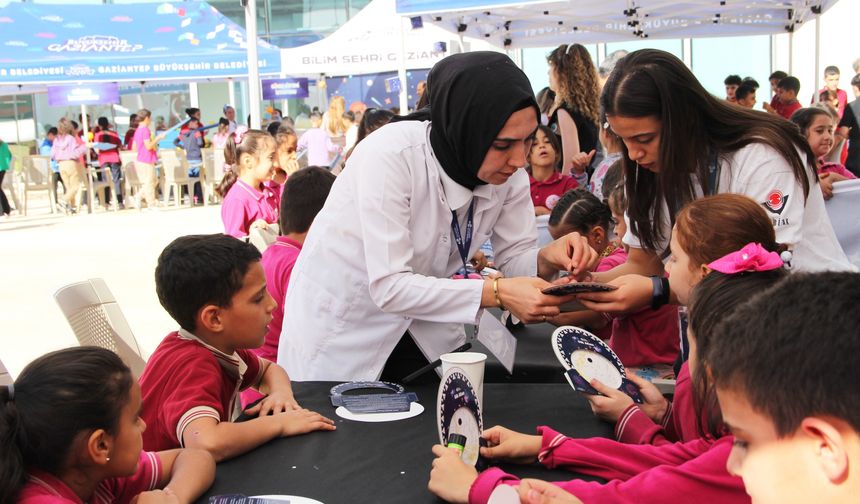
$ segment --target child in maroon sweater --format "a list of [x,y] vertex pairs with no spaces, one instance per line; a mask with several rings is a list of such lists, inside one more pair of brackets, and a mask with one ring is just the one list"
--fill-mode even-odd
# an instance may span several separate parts
[[[486,431],[485,436],[493,446],[482,453],[485,457],[521,461],[536,458],[549,468],[562,466],[610,480],[606,485],[576,481],[559,484],[586,502],[607,500],[625,502],[647,495],[662,500],[685,495],[691,498],[705,496],[719,502],[747,502],[741,482],[726,472],[725,463],[731,448],[731,438],[724,435],[717,407],[705,373],[695,373],[697,358],[709,345],[713,325],[754,291],[764,289],[785,274],[779,256],[760,247],[729,254],[734,257],[748,256],[743,269],[726,274],[711,272],[721,267],[719,261],[708,263],[701,259],[699,247],[691,246],[677,229],[696,222],[695,230],[710,235],[706,242],[698,239],[695,243],[711,245],[710,250],[722,249],[746,233],[756,233],[771,252],[781,248],[775,241],[773,228],[760,206],[742,196],[725,194],[699,200],[690,204],[679,214],[671,245],[673,254],[669,267],[677,298],[685,303],[689,301],[691,285],[698,284],[690,318],[691,362],[692,382],[686,381],[674,410],[682,410],[675,421],[665,423],[674,427],[668,436],[682,439],[687,442],[670,443],[659,425],[652,424],[648,433],[648,418],[640,412],[639,439],[630,430],[628,442],[649,443],[657,446],[633,446],[606,439],[573,440],[545,427],[539,428],[540,436],[529,436],[498,427]],[[479,475],[439,445],[433,451],[440,457],[434,464],[430,487],[438,495],[453,502],[485,502],[497,484],[515,482],[516,478],[494,468]],[[745,224],[736,228],[724,227],[721,233],[713,226],[703,225],[707,218],[722,218]],[[642,412],[657,403],[653,394],[643,390],[646,400]],[[639,410],[628,397],[629,405],[621,409],[625,417],[633,418],[629,411]],[[746,273],[746,269],[764,269],[762,273]],[[618,397],[601,398],[618,403]],[[683,245],[690,249],[690,255],[684,254]],[[673,411],[665,405],[663,411]]]
[[[775,242],[773,226],[762,207],[747,197],[731,194],[720,194],[691,202],[679,212],[670,244],[672,255],[665,266],[670,275],[670,290],[679,305],[687,305],[693,288],[710,271],[707,264],[752,242],[771,244]],[[649,382],[633,377],[647,403],[637,406],[627,395],[598,383],[596,388],[604,395],[587,396],[596,414],[605,420],[615,423],[615,437],[621,442],[639,444],[661,444],[698,439],[701,435],[700,423],[693,411],[692,388],[688,366],[685,362],[678,373],[673,401],[669,401]]]
[[[556,484],[585,502],[635,502],[645,497],[654,502],[674,500],[731,503],[749,503],[742,481],[726,472],[726,464],[733,440],[725,433],[715,395],[704,370],[708,363],[701,355],[706,355],[713,339],[719,336],[713,329],[717,322],[728,316],[749,297],[770,287],[787,274],[778,253],[768,251],[759,244],[751,245],[709,264],[714,270],[695,287],[691,304],[689,336],[691,344],[690,364],[697,417],[706,419],[704,436],[696,440],[659,446],[626,444],[602,438],[584,439],[569,438],[545,426],[539,427],[537,436],[522,434],[497,426],[483,432],[490,447],[480,449],[485,458],[519,463],[537,461],[550,468],[562,467],[608,480],[606,484],[574,480]],[[497,485],[517,485],[518,478],[494,467],[480,474],[461,461],[458,451],[437,445],[432,450],[437,456],[429,485],[430,490],[449,502],[486,503]]]

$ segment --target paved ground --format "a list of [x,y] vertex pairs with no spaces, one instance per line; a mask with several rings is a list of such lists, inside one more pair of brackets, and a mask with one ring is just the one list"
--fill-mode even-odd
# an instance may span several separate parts
[[60,286],[89,278],[100,277],[105,280],[117,299],[146,357],[150,354],[165,335],[177,326],[161,307],[155,293],[153,274],[158,254],[175,237],[188,234],[221,232],[220,206],[171,208],[152,212],[129,210],[78,215],[69,217],[50,213],[46,198],[30,202],[29,216],[14,215],[9,219],[0,218],[0,258],[4,272],[0,286],[0,358],[14,377],[29,362],[45,352],[78,344],[52,296]]

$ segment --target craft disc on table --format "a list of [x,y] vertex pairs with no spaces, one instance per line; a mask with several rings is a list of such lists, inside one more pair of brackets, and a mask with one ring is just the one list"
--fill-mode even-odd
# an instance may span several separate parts
[[468,464],[473,465],[477,463],[479,456],[480,439],[483,429],[480,406],[477,393],[461,368],[451,367],[442,377],[437,400],[438,408],[437,412],[440,443],[446,446],[448,437],[452,433],[464,435],[466,439],[462,460]]
[[596,379],[608,386],[629,394],[637,403],[642,401],[637,387],[626,378],[626,372],[624,366],[616,354],[599,338],[587,331],[573,326],[561,326],[554,331],[552,337],[553,348],[557,357],[566,370],[566,378],[573,388],[578,391],[589,394],[597,394],[596,390],[589,384],[591,380]]

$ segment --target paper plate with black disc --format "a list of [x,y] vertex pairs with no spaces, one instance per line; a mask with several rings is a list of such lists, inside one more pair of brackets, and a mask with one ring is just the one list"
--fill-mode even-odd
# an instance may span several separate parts
[[398,420],[413,417],[423,412],[423,408],[417,401],[417,395],[412,392],[406,392],[401,385],[388,382],[376,381],[369,382],[347,382],[334,386],[330,391],[330,397],[333,406],[337,407],[336,414],[341,417],[350,420],[369,422],[378,422]]
[[478,462],[479,456],[480,440],[483,429],[482,417],[477,392],[461,368],[451,367],[442,377],[437,399],[437,415],[439,436],[441,444],[447,446],[450,434],[458,434],[465,437],[462,453],[462,460],[468,464],[474,465]]
[[638,403],[643,402],[637,386],[627,378],[624,366],[616,354],[599,338],[584,329],[571,326],[563,326],[558,328],[553,332],[552,341],[553,348],[557,357],[565,369],[565,376],[572,387],[579,392],[594,395],[599,393],[590,384],[591,380],[596,379],[608,386],[619,390],[625,393]]

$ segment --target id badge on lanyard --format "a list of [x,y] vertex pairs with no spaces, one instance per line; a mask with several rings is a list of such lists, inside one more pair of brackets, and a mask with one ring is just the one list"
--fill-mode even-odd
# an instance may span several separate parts
[[452,219],[451,228],[456,245],[463,264],[464,272],[464,278],[467,278],[467,264],[469,252],[471,246],[473,231],[474,198],[470,202],[466,220],[465,235],[461,234],[461,230],[456,211],[452,210]]

